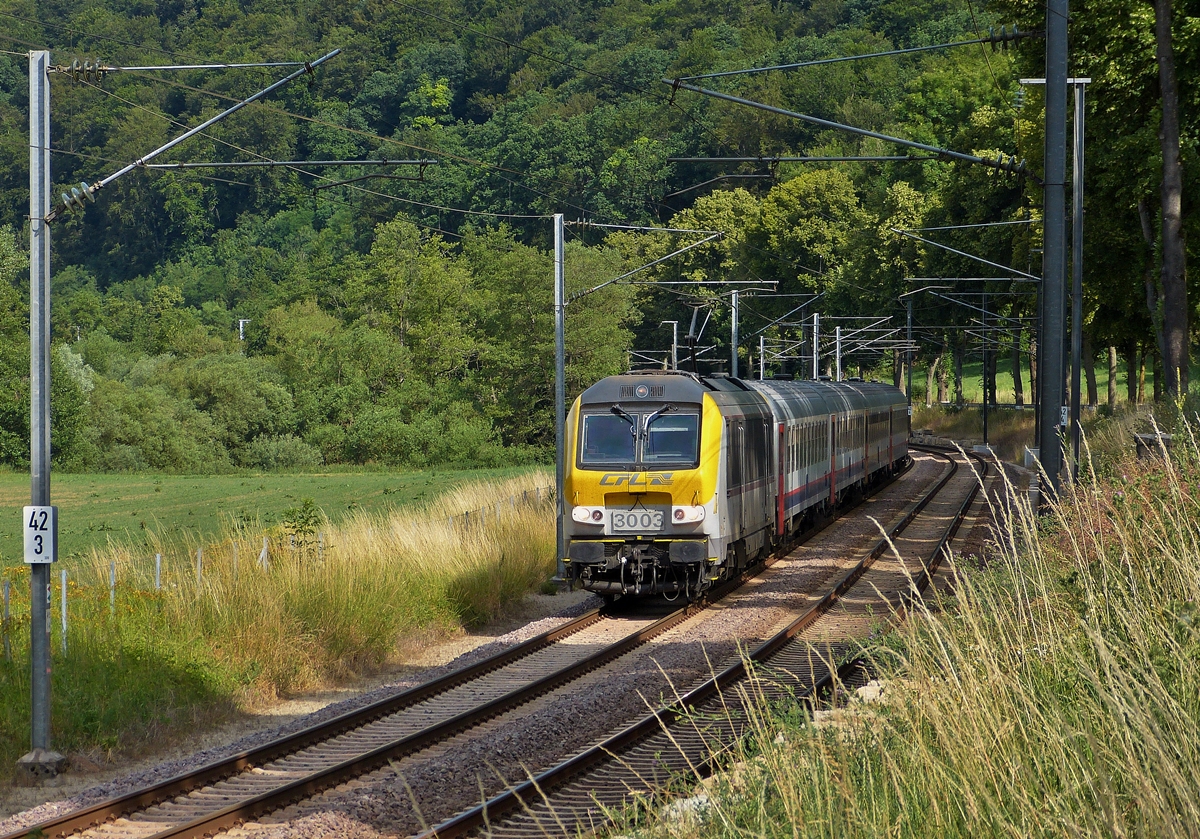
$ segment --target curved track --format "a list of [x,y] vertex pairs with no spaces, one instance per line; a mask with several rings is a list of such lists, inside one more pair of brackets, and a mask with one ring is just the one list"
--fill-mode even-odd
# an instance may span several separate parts
[[[842,634],[823,625],[839,620],[835,611],[869,583],[872,594],[863,599],[878,603],[878,592],[885,592],[898,612],[924,591],[979,490],[979,480],[971,470],[961,470],[954,455],[926,450],[951,461],[953,466],[864,557],[849,570],[817,603],[747,657],[716,675],[681,698],[595,746],[421,835],[421,839],[440,839],[485,833],[488,837],[539,837],[593,832],[609,824],[606,814],[637,798],[654,797],[686,777],[706,773],[713,759],[742,735],[748,725],[747,703],[760,700],[813,699],[839,676],[829,663],[842,657],[849,648],[832,638]],[[890,554],[892,567],[871,575],[879,559]],[[748,685],[752,669],[771,674]],[[980,476],[986,475],[987,464],[978,458]],[[920,564],[913,568],[905,556],[914,556]],[[814,642],[825,648],[814,654]]]
[[[162,839],[212,835],[314,795],[466,731],[604,666],[696,614],[704,606],[698,603],[658,618],[596,610],[477,664],[340,717],[141,790],[8,834],[4,839],[29,836],[62,837],[78,834]],[[772,559],[711,593],[714,602],[773,563]],[[804,541],[821,531],[817,527],[806,534]]]

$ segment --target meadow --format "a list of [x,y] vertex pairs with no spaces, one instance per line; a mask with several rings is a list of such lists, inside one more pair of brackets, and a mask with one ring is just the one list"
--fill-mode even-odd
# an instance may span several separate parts
[[[425,644],[490,620],[546,582],[555,567],[552,476],[544,470],[524,470],[511,477],[463,482],[435,497],[414,478],[407,506],[353,510],[332,521],[314,503],[302,504],[274,525],[250,530],[232,522],[208,536],[188,535],[189,544],[204,551],[199,567],[192,553],[165,553],[159,580],[144,545],[114,541],[67,562],[68,630],[64,638],[59,619],[62,599],[58,566],[52,571],[53,746],[66,755],[83,754],[95,761],[169,742],[177,733],[224,719],[242,709],[377,670]],[[29,580],[26,566],[6,568],[4,577],[13,584],[13,614],[3,627],[4,650],[0,662],[0,782],[8,779],[18,757],[29,749]],[[378,487],[397,487],[397,476],[378,476]],[[260,560],[264,536],[268,544],[266,560]]]
[[1200,452],[1194,427],[1175,419],[1176,446],[1169,460],[1135,460],[1128,444],[1128,429],[1143,417],[1118,416],[1094,428],[1084,479],[1045,515],[1035,516],[1022,499],[995,508],[1001,524],[996,543],[986,557],[955,563],[952,597],[932,595],[890,633],[865,641],[860,651],[883,681],[882,699],[869,704],[853,699],[817,725],[797,703],[752,702],[752,734],[731,753],[714,758],[726,769],[706,786],[704,803],[683,818],[652,809],[630,813],[623,833],[641,839],[753,836],[758,837],[1024,837],[1134,836],[1195,837],[1200,818],[1200,562]]
[[[78,474],[58,471],[52,475],[52,500],[60,509],[60,560],[74,560],[113,543],[133,546],[166,545],[169,549],[184,550],[235,527],[246,529],[279,525],[288,511],[301,507],[306,497],[334,523],[360,512],[382,513],[413,503],[425,503],[464,482],[507,478],[530,472],[531,466],[496,469],[367,470],[361,467],[304,472],[251,472],[222,475],[183,475],[140,473]],[[0,508],[12,511],[0,521],[0,567],[22,563],[21,531],[16,510],[29,503],[30,488],[28,472],[0,471]]]
[[[963,366],[963,397],[965,402],[977,406],[982,404],[983,386],[982,363],[978,360],[965,362]],[[1001,358],[996,373],[997,402],[1001,405],[1012,406],[1015,400],[1015,389],[1011,369],[1011,360],[1006,356]],[[914,365],[912,377],[914,403],[925,403],[927,367],[918,361]],[[1099,404],[1107,404],[1107,391],[1109,379],[1108,365],[1098,358],[1094,369]],[[1123,361],[1118,367],[1116,387],[1118,404],[1124,405],[1127,401],[1127,372]],[[1024,403],[1028,406],[1032,401],[1027,357],[1023,356],[1022,379]],[[954,400],[954,376],[952,362],[948,357],[942,361],[946,371],[949,400]],[[1153,396],[1154,372],[1148,368],[1145,374],[1145,391],[1147,400]],[[1085,376],[1082,380],[1082,391],[1085,405],[1087,400],[1087,382]],[[886,380],[891,382],[889,366]],[[935,398],[937,385],[935,379],[934,386]]]

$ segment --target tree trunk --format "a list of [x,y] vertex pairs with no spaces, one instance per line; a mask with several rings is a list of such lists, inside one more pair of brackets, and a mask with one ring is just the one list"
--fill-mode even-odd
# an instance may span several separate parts
[[1139,394],[1137,380],[1137,361],[1138,351],[1136,342],[1131,341],[1126,351],[1127,375],[1127,400],[1130,406],[1135,406],[1138,402],[1138,398]]
[[1155,261],[1156,242],[1148,202],[1143,198],[1138,201],[1138,211],[1143,237],[1147,245],[1147,256],[1143,270],[1143,282],[1147,308],[1152,321],[1156,345],[1160,353],[1163,351],[1164,342],[1163,319],[1163,302],[1156,278]]
[[[1186,391],[1189,377],[1188,312],[1186,281],[1186,261],[1181,218],[1182,172],[1179,131],[1179,101],[1172,42],[1172,0],[1154,0],[1156,53],[1159,72],[1162,118],[1159,136],[1163,163],[1163,173],[1161,189],[1162,261],[1161,272],[1163,337],[1161,358],[1166,388],[1173,398]],[[1156,393],[1161,389],[1156,376]]]
[[1018,407],[1024,407],[1024,400],[1023,379],[1021,365],[1021,355],[1020,351],[1021,341],[1021,333],[1019,329],[1014,335],[1012,342],[1011,369],[1014,389],[1014,404]]
[[1115,412],[1117,407],[1117,388],[1118,366],[1118,355],[1116,346],[1108,346],[1108,407],[1110,412]]
[[1164,384],[1165,378],[1163,368],[1163,362],[1161,356],[1157,355],[1152,357],[1153,395],[1155,402],[1162,401],[1164,394]]
[[954,373],[955,405],[961,408],[964,403],[963,390],[963,361],[964,349],[961,340],[954,345]]
[[894,386],[899,389],[908,396],[905,373],[905,356],[897,349],[893,349],[893,370]]
[[984,372],[989,404],[994,407],[998,402],[997,393],[997,382],[998,352],[994,350],[990,350],[987,354],[987,361]]
[[1087,394],[1087,404],[1094,409],[1098,404],[1098,394],[1095,370],[1095,351],[1090,334],[1085,330],[1082,336],[1081,363],[1086,380]]
[[1038,343],[1036,337],[1031,337],[1028,359],[1030,378],[1030,391],[1036,400],[1038,382],[1038,378],[1037,374],[1038,366],[1037,358],[1038,354]]
[[943,404],[948,402],[948,372],[944,363],[943,363],[948,350],[947,344],[943,342],[938,358],[937,381],[938,379],[938,403]]
[[1139,405],[1144,403],[1145,399],[1145,385],[1146,363],[1146,350],[1142,346],[1139,356],[1138,372],[1137,401]]
[[932,360],[927,369],[926,378],[926,385],[925,404],[927,408],[933,406],[934,395],[935,379],[939,382],[944,379],[944,375],[939,376],[939,369],[944,357],[945,347],[943,346],[942,351]]

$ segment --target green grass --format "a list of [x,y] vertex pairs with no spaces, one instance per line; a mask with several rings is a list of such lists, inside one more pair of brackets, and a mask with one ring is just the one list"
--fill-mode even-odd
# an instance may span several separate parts
[[[75,559],[114,542],[135,545],[158,544],[176,548],[203,542],[228,529],[232,523],[265,528],[279,523],[287,510],[299,507],[308,497],[335,523],[356,512],[381,513],[410,504],[429,501],[455,486],[471,480],[501,479],[529,472],[532,466],[484,470],[427,470],[396,472],[355,470],[294,473],[257,473],[211,476],[148,474],[53,474],[52,500],[59,508],[59,555],[61,560]],[[10,512],[0,519],[0,567],[23,562],[19,508],[30,503],[28,473],[0,472],[0,508]]]
[[[983,391],[982,380],[982,362],[977,362],[963,364],[963,395],[966,402],[981,403]],[[997,370],[997,401],[1002,404],[1013,404],[1015,390],[1011,373],[1011,360],[1006,356],[1001,358]],[[925,396],[927,367],[917,364],[914,368],[912,377],[914,401],[924,402]],[[1106,362],[1095,366],[1097,396],[1100,404],[1107,404],[1108,370]],[[1127,393],[1126,374],[1123,362],[1118,366],[1117,397],[1119,404],[1125,404]],[[1023,355],[1022,378],[1024,404],[1030,405],[1033,398],[1030,384],[1027,359]],[[951,365],[947,368],[947,395],[952,402],[955,398],[952,360],[948,358],[942,363]],[[1149,367],[1146,372],[1145,390],[1147,399],[1152,398],[1154,375]],[[1086,376],[1081,377],[1081,386],[1085,405],[1087,398],[1087,385]],[[934,380],[935,396],[937,384]]]
[[[442,636],[488,621],[543,583],[555,569],[553,503],[545,489],[553,478],[544,470],[525,470],[516,477],[464,483],[433,499],[401,508],[353,512],[337,524],[319,516],[269,528],[270,560],[266,568],[255,562],[262,536],[227,527],[205,542],[202,579],[188,555],[164,556],[162,588],[154,590],[153,563],[135,546],[114,543],[75,560],[68,576],[68,647],[64,653],[58,617],[61,601],[58,575],[54,573],[51,647],[53,660],[52,745],[64,754],[86,753],[97,759],[112,751],[135,752],[145,745],[161,746],[175,734],[220,719],[241,708],[373,670]],[[23,564],[4,569],[4,577],[13,583],[12,620],[4,628],[13,659],[0,658],[0,784],[10,778],[17,758],[29,749],[29,570]],[[450,522],[450,517],[489,506],[487,518]],[[110,563],[118,569],[114,603],[110,606],[108,579]],[[321,550],[313,538],[318,529],[327,537]]]
[[819,726],[793,703],[752,705],[751,736],[720,760],[728,770],[712,782],[702,818],[676,819],[632,813],[622,832],[640,839],[752,837],[1056,837],[1111,836],[1196,837],[1200,816],[1200,550],[1200,452],[1193,428],[1179,421],[1171,461],[1135,461],[1126,440],[1131,414],[1096,424],[1092,461],[1075,493],[1066,493],[1048,516],[1036,517],[1024,504],[1001,505],[1002,537],[984,564],[959,564],[953,599],[928,596],[892,634],[867,641],[863,651],[886,680],[882,701],[872,705],[854,701]]

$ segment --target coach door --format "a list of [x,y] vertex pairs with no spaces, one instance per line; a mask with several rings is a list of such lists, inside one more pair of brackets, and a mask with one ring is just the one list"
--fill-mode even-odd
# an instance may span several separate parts
[[729,427],[729,475],[727,487],[727,499],[731,538],[740,539],[744,533],[744,522],[743,518],[746,453],[745,430],[744,422],[740,420],[733,420]]
[[743,464],[743,477],[748,489],[743,496],[743,528],[748,532],[757,532],[769,527],[772,516],[773,505],[771,501],[772,483],[770,479],[770,424],[768,420],[755,418],[747,423],[744,436],[746,449]]

